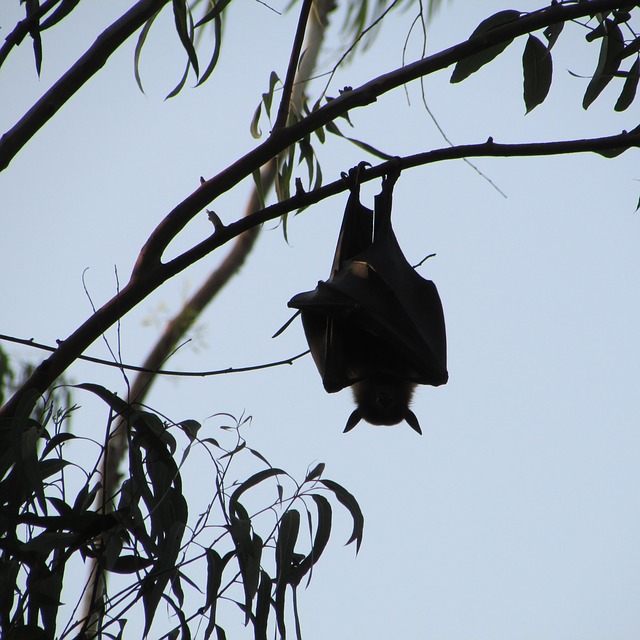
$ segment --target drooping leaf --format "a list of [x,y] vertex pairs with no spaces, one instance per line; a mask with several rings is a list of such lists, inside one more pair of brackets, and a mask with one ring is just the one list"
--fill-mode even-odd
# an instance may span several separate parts
[[280,522],[276,547],[276,588],[274,605],[278,630],[282,638],[286,638],[285,608],[286,586],[290,584],[294,569],[294,551],[299,531],[300,519],[300,513],[294,509],[289,509],[283,516]]
[[620,112],[626,110],[634,101],[640,79],[640,57],[638,57],[630,69],[619,97],[615,105],[614,110]]
[[329,501],[323,496],[319,494],[312,494],[312,498],[316,504],[317,510],[317,520],[316,531],[311,551],[302,561],[297,569],[294,573],[293,581],[296,586],[301,580],[312,568],[317,563],[323,552],[329,540],[331,531],[332,521],[332,510]]
[[236,510],[236,505],[241,495],[246,491],[267,479],[280,474],[285,474],[286,472],[278,468],[269,468],[255,473],[242,483],[232,494],[229,501],[229,509],[232,515]]
[[37,74],[40,76],[42,61],[42,51],[41,28],[38,20],[35,16],[35,14],[39,9],[39,0],[23,0],[26,10],[26,18],[28,22],[33,19],[33,23],[29,30],[29,34],[32,38],[33,44],[35,63]]
[[557,22],[546,27],[543,33],[548,42],[548,49],[551,50],[555,44],[559,36],[562,32],[564,27],[565,22]]
[[[450,80],[451,83],[457,83],[462,81],[485,65],[490,62],[506,49],[513,39],[511,38],[460,60],[455,67]],[[481,40],[486,37],[489,32],[494,29],[516,20],[520,17],[521,13],[516,10],[502,10],[482,21],[469,37],[469,42],[476,39]]]
[[369,153],[383,160],[390,160],[393,156],[382,151],[365,142],[359,140],[345,135],[340,131],[335,122],[329,122],[326,126],[326,130],[331,133],[347,140],[356,146]]
[[212,9],[201,19],[196,23],[195,28],[200,27],[210,21],[215,19],[219,19],[222,12],[226,7],[230,4],[231,0],[220,0],[215,3]]
[[[256,109],[252,118],[250,126],[250,133],[254,139],[259,139],[262,134],[259,124],[262,108],[262,101]],[[259,173],[259,169],[255,171]]]
[[255,640],[267,640],[268,617],[271,603],[271,591],[272,581],[266,571],[261,570],[260,584],[258,590],[256,602],[256,609],[254,619],[254,636]]
[[328,489],[332,491],[338,500],[350,512],[354,524],[352,534],[346,544],[356,541],[356,552],[358,552],[362,541],[364,526],[364,517],[357,501],[354,496],[338,483],[334,481],[326,479],[321,479],[320,482],[325,485]]
[[607,18],[602,24],[603,30],[602,40],[597,68],[586,89],[582,105],[585,110],[591,105],[609,83],[618,69],[621,61],[621,57],[624,47],[624,40],[619,27],[611,20]]
[[157,11],[144,25],[139,34],[134,53],[134,76],[137,84],[141,92],[144,94],[144,91],[141,78],[139,64],[140,66],[140,58],[142,50],[154,21],[159,14]]
[[540,40],[533,35],[529,35],[523,54],[523,95],[527,113],[543,102],[547,96],[551,85],[553,72],[551,53]]
[[173,5],[175,24],[177,33],[186,52],[190,63],[197,77],[199,76],[199,66],[196,52],[192,41],[193,33],[193,26],[190,30],[189,25],[190,14],[186,0],[173,0]]
[[53,26],[68,15],[78,6],[80,0],[61,0],[60,4],[55,8],[51,15],[41,22],[40,30],[42,31]]
[[214,70],[218,62],[221,49],[222,31],[222,22],[221,17],[217,16],[214,23],[214,48],[208,65],[198,82],[196,86],[202,85],[210,76]]
[[73,387],[89,391],[101,398],[104,402],[108,404],[115,413],[126,419],[130,419],[136,411],[124,400],[102,386],[94,383],[80,383],[82,384],[72,385]]

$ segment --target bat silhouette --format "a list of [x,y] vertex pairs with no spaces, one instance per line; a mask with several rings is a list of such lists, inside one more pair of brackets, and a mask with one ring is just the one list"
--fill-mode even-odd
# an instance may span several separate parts
[[287,305],[300,311],[306,338],[326,391],[333,393],[351,385],[356,406],[347,423],[344,432],[352,430],[361,419],[375,425],[393,425],[405,420],[417,433],[422,433],[418,420],[409,407],[416,384],[439,386],[447,382],[445,323],[441,301],[434,283],[421,277],[406,260],[399,246],[391,225],[392,191],[400,172],[399,167],[391,170],[383,180],[381,193],[375,197],[375,213],[360,203],[360,173],[362,169],[360,165],[342,176],[350,190],[329,279],[319,282],[315,290],[295,295]]

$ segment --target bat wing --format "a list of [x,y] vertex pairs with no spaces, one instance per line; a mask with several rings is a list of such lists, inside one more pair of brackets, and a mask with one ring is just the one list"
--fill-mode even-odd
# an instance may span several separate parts
[[439,385],[447,382],[445,325],[441,302],[435,284],[417,274],[403,255],[391,226],[391,194],[397,175],[386,178],[380,195],[376,197],[375,228],[370,210],[360,204],[357,176],[352,169],[349,175],[351,193],[345,213],[330,277],[327,282],[320,282],[314,291],[299,294],[290,300],[289,306],[300,310],[306,336],[315,362],[328,392],[334,392],[374,375],[388,375],[420,384]]

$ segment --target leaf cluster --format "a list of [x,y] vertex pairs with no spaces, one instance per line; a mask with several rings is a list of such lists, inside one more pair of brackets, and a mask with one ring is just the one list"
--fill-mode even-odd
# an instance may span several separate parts
[[[354,526],[348,542],[360,547],[365,520],[355,498],[337,482],[322,478],[323,463],[310,470],[302,483],[297,483],[284,470],[272,467],[260,453],[248,447],[240,431],[246,419],[221,428],[232,437],[232,446],[224,446],[219,438],[199,437],[201,426],[195,419],[173,423],[154,412],[133,406],[98,384],[82,383],[75,388],[99,396],[110,409],[105,442],[95,444],[97,453],[93,469],[80,449],[83,439],[64,429],[70,411],[55,410],[50,402],[39,410],[36,397],[23,404],[10,425],[11,442],[0,458],[0,632],[3,638],[40,637],[121,638],[130,612],[140,606],[144,616],[144,637],[150,636],[161,602],[173,612],[178,626],[161,637],[190,639],[196,628],[205,628],[204,637],[227,637],[219,612],[221,603],[234,603],[244,613],[244,623],[252,625],[255,639],[266,638],[271,629],[286,638],[290,591],[293,595],[293,612],[297,637],[301,637],[296,591],[323,554],[332,532],[333,501],[343,504],[351,516]],[[203,450],[210,461],[210,496],[204,512],[191,516],[184,493],[183,476],[192,449]],[[125,430],[129,453],[124,482],[114,495],[104,496],[98,462],[115,430]],[[86,587],[89,610],[79,615],[77,606],[65,620],[66,607],[61,607],[63,584],[75,558],[96,559],[98,573]],[[242,481],[231,480],[231,473],[247,456],[261,467]],[[110,592],[105,579],[110,574],[119,574],[126,585]],[[81,470],[82,480],[76,487],[69,472]],[[204,586],[197,573],[207,567]],[[179,441],[187,441],[181,455]]]
[[[600,42],[597,64],[583,96],[582,105],[585,110],[597,99],[613,78],[622,78],[624,82],[614,108],[618,112],[626,110],[635,100],[640,76],[640,36],[631,23],[633,9],[638,8],[632,4],[621,3],[621,7],[593,14],[588,22],[580,25],[587,30],[585,42]],[[563,32],[566,22],[559,20],[548,24],[542,31],[546,43],[532,33],[528,34],[522,57],[523,81],[523,96],[527,113],[544,102],[552,84],[553,72],[552,49]],[[462,81],[495,59],[513,42],[514,38],[505,38],[498,43],[462,59],[455,65],[450,82],[457,83]],[[482,41],[498,28],[518,21],[525,15],[516,10],[503,10],[482,21],[470,36],[469,41]],[[627,70],[620,69],[627,58],[632,60]],[[572,0],[555,5],[567,5],[576,4]]]

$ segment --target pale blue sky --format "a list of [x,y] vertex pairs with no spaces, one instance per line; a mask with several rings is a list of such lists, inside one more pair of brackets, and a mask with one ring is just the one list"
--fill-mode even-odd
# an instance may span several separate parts
[[[384,429],[363,424],[346,436],[341,432],[353,405],[348,392],[327,396],[310,358],[273,370],[213,378],[158,381],[147,403],[175,419],[204,419],[216,412],[253,415],[248,444],[302,480],[309,465],[326,462],[326,476],[346,486],[359,500],[367,521],[360,556],[341,545],[349,536],[349,520],[336,514],[334,537],[300,601],[305,639],[546,640],[633,640],[640,636],[640,520],[639,339],[640,214],[634,213],[640,190],[636,149],[614,160],[588,155],[552,158],[479,159],[474,162],[509,196],[505,199],[463,162],[451,162],[405,171],[396,187],[394,220],[399,240],[412,264],[436,252],[419,271],[439,287],[447,321],[450,382],[443,388],[420,387],[413,406],[425,433],[421,438],[405,425]],[[199,176],[210,177],[255,145],[248,126],[272,69],[284,77],[295,14],[280,17],[257,2],[239,0],[230,14],[219,71],[205,85],[164,103],[163,99],[181,74],[183,55],[171,31],[171,11],[159,21],[141,61],[147,95],[140,94],[133,77],[133,40],[28,144],[0,178],[3,218],[0,332],[52,344],[66,336],[91,313],[81,277],[98,306],[115,294],[114,264],[124,284],[143,241],[167,212],[198,186]],[[307,347],[297,322],[275,341],[269,338],[290,316],[286,301],[328,275],[345,199],[342,195],[326,201],[289,220],[289,245],[275,223],[268,223],[242,272],[198,322],[196,338],[170,361],[172,369],[201,370],[255,364],[292,356]],[[525,117],[520,64],[524,40],[516,41],[497,61],[459,85],[449,85],[450,69],[425,81],[428,104],[454,143],[546,141],[614,134],[638,126],[638,105],[619,115],[612,111],[618,92],[610,87],[586,113],[580,106],[587,80],[569,75],[592,73],[599,53],[577,27],[554,48],[555,78],[548,101]],[[45,34],[42,79],[36,79],[29,43],[13,54],[0,75],[4,90],[0,120],[4,132],[129,3],[85,1],[70,22]],[[403,90],[384,97],[368,109],[353,112],[354,135],[399,156],[445,146],[420,102],[419,86],[409,85],[410,107]],[[150,297],[122,321],[122,359],[138,364],[154,341],[158,320],[174,312],[220,259],[213,254]],[[463,40],[483,18],[505,7],[531,11],[538,3],[452,0],[429,25],[429,54]],[[371,51],[337,75],[332,93],[400,66],[403,41],[414,14],[409,9],[388,23]],[[360,150],[332,139],[321,154],[326,182],[366,157]],[[101,438],[107,411],[93,399],[80,394],[74,431]],[[75,381],[92,381],[122,392],[121,375],[95,365],[77,364],[68,372]],[[240,217],[250,186],[248,182],[211,205],[225,223]],[[201,500],[209,467],[196,461],[184,477],[195,505]],[[211,232],[204,212],[186,230],[175,249],[187,247]],[[230,638],[249,637],[236,608],[220,610]],[[325,70],[335,58],[339,40],[334,31],[320,64]],[[9,353],[25,361],[39,356],[26,348],[3,344]],[[0,11],[3,31],[17,13],[5,6]],[[110,357],[100,340],[90,348],[91,355]],[[409,60],[420,55],[417,38],[409,45]],[[215,438],[219,422],[211,419],[204,425]],[[367,199],[379,190],[378,183],[363,189]]]

